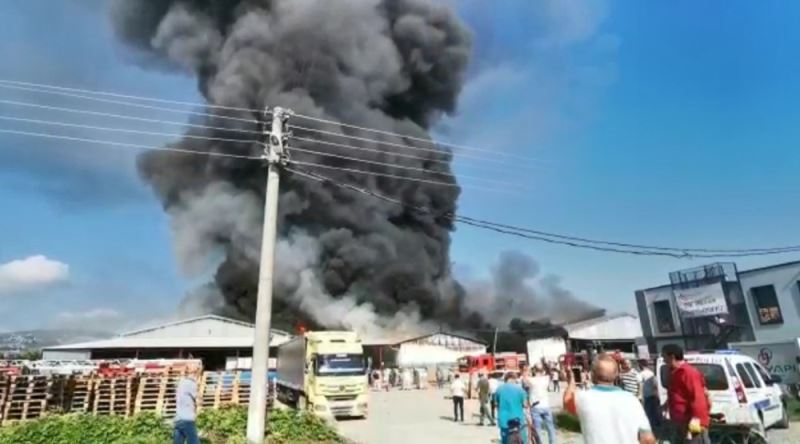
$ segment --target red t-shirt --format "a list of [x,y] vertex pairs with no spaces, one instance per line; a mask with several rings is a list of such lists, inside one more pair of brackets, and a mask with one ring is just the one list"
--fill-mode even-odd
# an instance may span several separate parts
[[702,426],[708,428],[710,420],[710,408],[705,392],[705,382],[703,374],[685,361],[671,373],[667,390],[668,398],[667,399],[670,417],[674,421],[681,423],[689,423],[693,417],[699,419]]

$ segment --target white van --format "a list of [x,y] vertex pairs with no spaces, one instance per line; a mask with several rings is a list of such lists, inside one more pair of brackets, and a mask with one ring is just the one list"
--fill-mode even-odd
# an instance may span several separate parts
[[[725,350],[697,353],[687,352],[684,359],[704,375],[711,405],[711,414],[719,417],[729,424],[745,424],[754,426],[763,430],[770,427],[789,428],[788,412],[783,402],[780,382],[774,378],[755,360],[736,351]],[[657,375],[659,382],[659,395],[662,402],[666,402],[669,372],[662,358],[658,358]]]

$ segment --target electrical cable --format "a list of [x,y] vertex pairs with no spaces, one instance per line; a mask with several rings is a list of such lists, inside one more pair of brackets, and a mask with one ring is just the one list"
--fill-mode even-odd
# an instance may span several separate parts
[[119,128],[103,127],[97,126],[71,123],[13,117],[0,115],[0,120],[4,120],[56,126],[96,130],[103,131],[120,132],[134,134],[175,137],[215,141],[220,141],[236,143],[256,143],[258,140],[234,139],[186,134],[165,133]]
[[81,138],[68,136],[31,132],[0,128],[0,133],[4,133],[55,139],[84,142],[89,143],[94,143],[111,146],[132,148],[140,150],[163,151],[176,152],[189,154],[204,155],[215,157],[222,157],[251,160],[262,160],[262,157],[231,154],[227,153],[211,152],[169,147],[157,147],[142,145],[101,140]]
[[[448,212],[437,215],[427,208],[412,206],[399,200],[353,185],[340,183],[330,178],[308,171],[298,170],[287,167],[290,172],[315,180],[361,193],[435,217],[443,217],[456,222],[501,233],[543,242],[599,251],[646,256],[663,256],[677,258],[715,258],[757,256],[763,255],[788,253],[800,251],[800,247],[783,247],[756,249],[743,249],[717,250],[697,248],[684,249],[664,247],[660,250],[656,249],[642,248],[647,246],[631,244],[622,244],[629,248],[617,248],[617,246],[605,246],[580,242],[568,239],[581,239],[572,237],[549,233],[467,217],[461,216]],[[591,242],[606,243],[605,241],[595,241]]]
[[158,119],[152,119],[135,116],[117,114],[95,111],[72,108],[54,106],[10,100],[0,99],[0,103],[33,108],[50,110],[62,112],[74,113],[130,120],[160,124],[165,124],[215,130],[230,132],[235,132],[255,134],[264,134],[262,131],[241,129],[237,128],[229,128],[190,123]]

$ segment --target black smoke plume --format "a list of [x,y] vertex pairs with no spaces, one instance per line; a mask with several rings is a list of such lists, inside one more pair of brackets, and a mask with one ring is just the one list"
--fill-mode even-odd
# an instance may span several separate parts
[[[187,136],[201,136],[236,140],[212,141],[188,137],[173,144],[181,148],[216,153],[259,155],[263,147],[254,141],[262,125],[242,120],[261,121],[264,106],[281,106],[302,114],[427,139],[429,129],[441,115],[454,112],[471,51],[470,33],[449,8],[431,0],[117,0],[111,11],[117,36],[131,48],[136,61],[150,68],[179,70],[197,78],[198,89],[211,106],[203,111],[213,115],[197,123],[222,129],[190,130]],[[404,150],[397,145],[435,146],[405,138],[321,124],[295,117],[289,123],[396,144],[390,145],[351,140],[353,145],[376,151],[356,151],[316,143],[294,142],[296,147],[379,162],[392,166],[382,166],[294,151],[295,160],[451,183],[446,186],[333,170],[317,170],[337,181],[357,185],[432,211],[427,215],[357,193],[286,174],[281,183],[274,319],[277,325],[286,327],[300,321],[313,325],[354,327],[363,331],[416,329],[427,322],[461,327],[508,320],[506,315],[475,313],[463,289],[451,278],[449,252],[452,221],[438,215],[454,212],[460,191],[451,173],[449,151]],[[186,310],[195,302],[213,310],[252,318],[254,312],[266,168],[258,162],[219,157],[193,156],[170,152],[148,152],[139,158],[139,173],[151,184],[172,219],[176,254],[186,272],[199,272],[217,264],[213,285],[201,288],[181,304]],[[422,175],[396,166],[422,168],[443,173]],[[320,139],[321,134],[295,129],[295,136]],[[326,140],[342,143],[349,140],[329,135]]]

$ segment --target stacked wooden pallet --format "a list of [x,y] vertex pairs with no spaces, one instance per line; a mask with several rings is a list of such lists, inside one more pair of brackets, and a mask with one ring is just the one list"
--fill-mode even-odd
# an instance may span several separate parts
[[51,396],[50,390],[52,385],[52,378],[45,376],[14,376],[10,379],[8,387],[2,415],[2,425],[11,422],[37,418],[43,415],[47,409],[48,401]]
[[94,380],[92,376],[77,375],[70,378],[68,386],[68,395],[65,404],[65,410],[70,412],[83,413],[87,413],[93,410],[93,397],[94,385],[93,387]]
[[251,372],[245,372],[237,371],[235,372],[204,372],[199,382],[198,393],[198,410],[207,409],[216,409],[226,405],[246,405],[249,400],[251,376]]
[[92,413],[99,415],[106,415],[129,416],[131,413],[131,407],[134,396],[134,377],[130,375],[125,376],[103,377],[99,377],[93,380],[93,394]]
[[10,378],[0,372],[0,424],[2,424],[4,417],[4,409],[9,387]]

